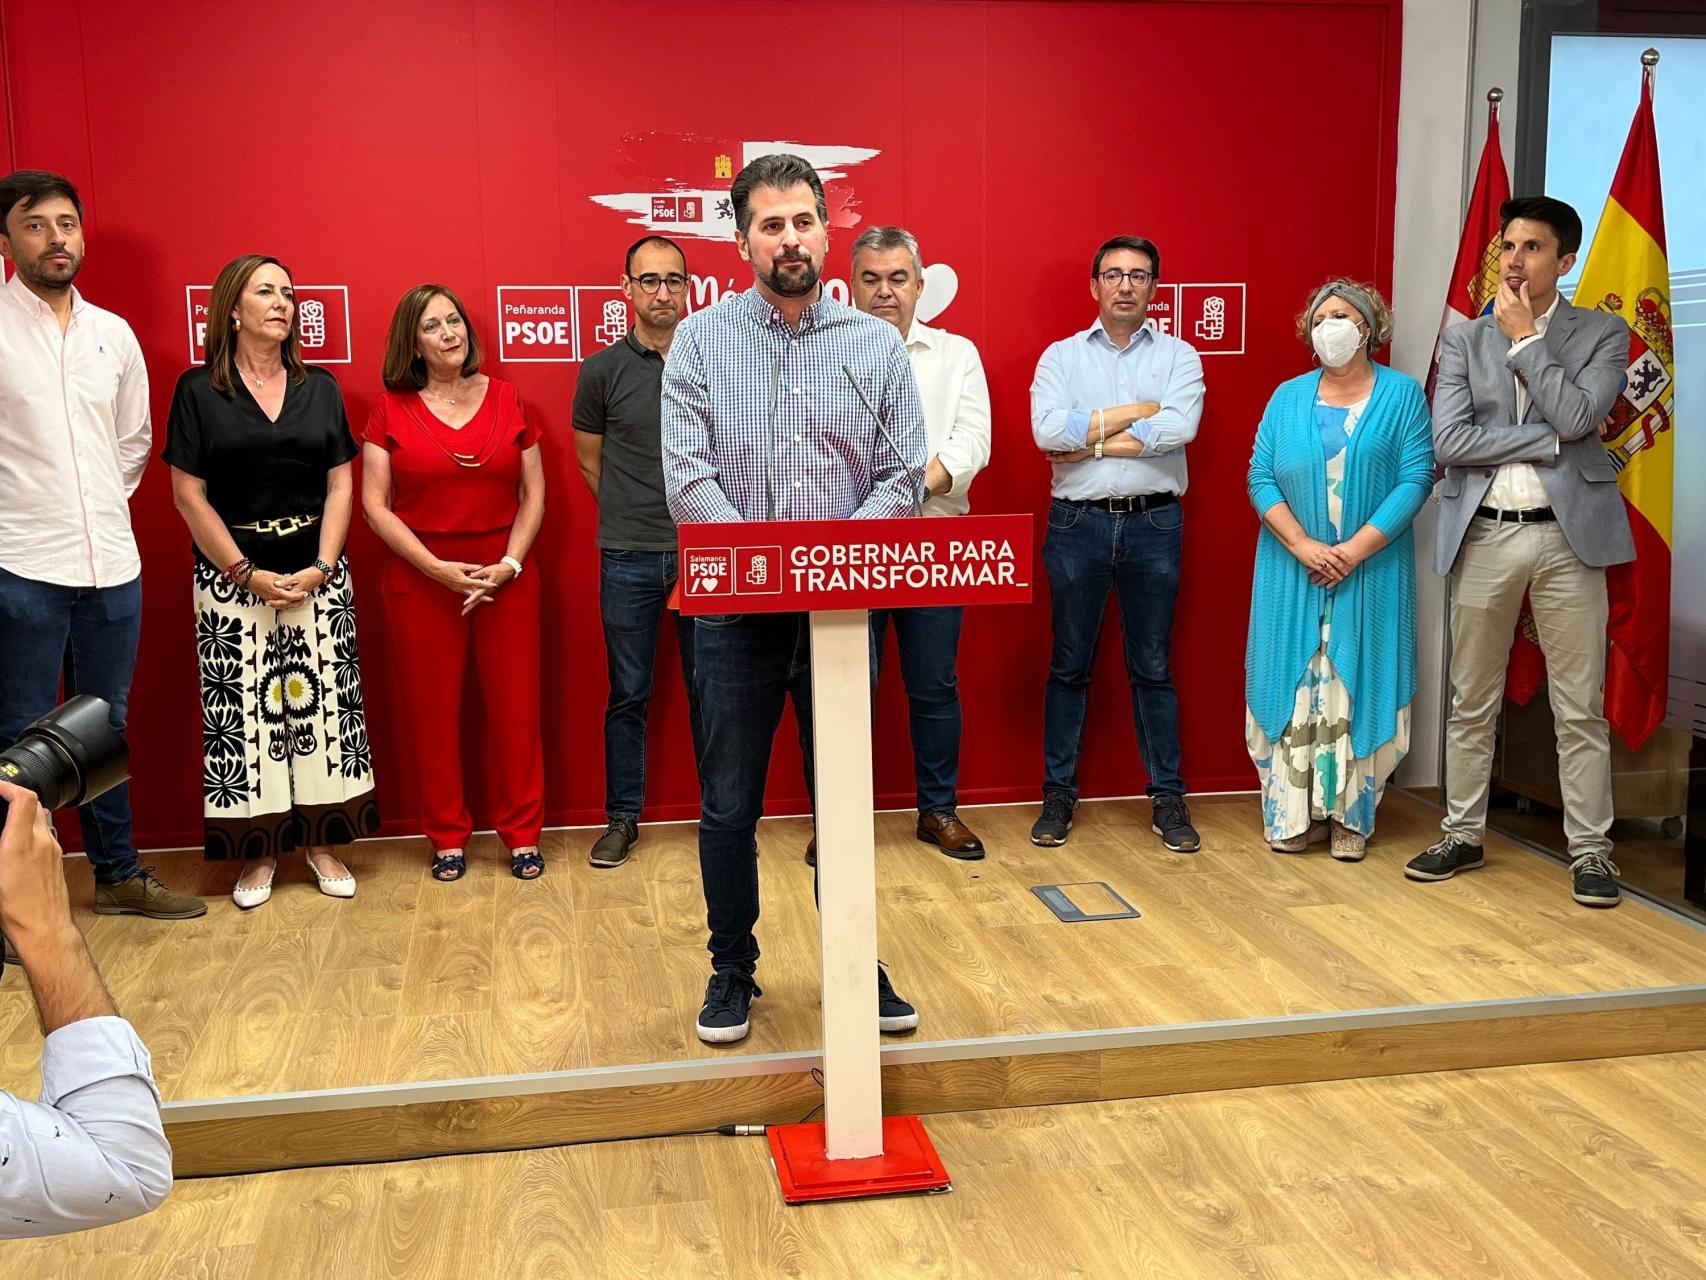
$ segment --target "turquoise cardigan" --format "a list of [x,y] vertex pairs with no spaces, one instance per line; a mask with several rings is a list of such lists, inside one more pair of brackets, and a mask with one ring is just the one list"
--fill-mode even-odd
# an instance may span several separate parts
[[[1366,757],[1395,736],[1397,710],[1411,702],[1415,691],[1415,559],[1411,523],[1433,487],[1434,467],[1430,418],[1421,386],[1405,373],[1377,364],[1371,397],[1351,436],[1346,457],[1341,522],[1344,542],[1369,522],[1384,534],[1389,544],[1360,564],[1337,588],[1328,656],[1352,701],[1351,744],[1356,757]],[[1246,701],[1268,738],[1277,742],[1290,720],[1298,685],[1318,648],[1327,589],[1311,583],[1306,569],[1263,524],[1258,540],[1246,656]],[[1312,539],[1334,542],[1327,514],[1325,464],[1313,410],[1321,374],[1317,369],[1281,384],[1272,395],[1258,427],[1248,477],[1249,497],[1259,517],[1283,500]]]

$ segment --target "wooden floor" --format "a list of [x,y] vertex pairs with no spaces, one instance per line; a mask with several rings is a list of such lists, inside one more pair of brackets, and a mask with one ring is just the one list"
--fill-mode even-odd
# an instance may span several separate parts
[[928,1126],[957,1188],[945,1196],[788,1208],[781,1204],[762,1140],[706,1136],[181,1182],[154,1216],[60,1241],[0,1244],[0,1274],[37,1279],[197,1277],[242,1280],[294,1277],[431,1278],[651,1276],[759,1280],[768,1277],[1170,1277],[1174,1280],[1464,1277],[1557,1280],[1706,1275],[1706,1054],[1689,1054],[938,1116]]
[[[585,864],[586,831],[547,835],[548,874],[537,884],[514,881],[491,838],[475,842],[467,879],[449,886],[430,881],[422,842],[366,842],[350,857],[361,887],[351,902],[318,895],[299,862],[284,868],[270,904],[242,914],[228,900],[238,868],[182,856],[160,859],[164,879],[210,898],[205,919],[169,924],[88,914],[91,886],[85,864],[71,864],[80,921],[118,1002],[150,1047],[165,1098],[194,1099],[815,1048],[819,1040],[816,921],[802,819],[767,821],[760,831],[764,950],[752,1037],[734,1050],[704,1047],[692,1031],[708,968],[693,825],[647,827],[628,866],[596,872]],[[907,814],[878,817],[881,950],[899,989],[921,1008],[920,1039],[943,1040],[1687,984],[1706,981],[1706,934],[1634,902],[1608,913],[1576,907],[1561,868],[1493,840],[1488,868],[1437,886],[1404,882],[1400,864],[1433,837],[1437,814],[1393,792],[1365,863],[1276,856],[1260,841],[1255,799],[1243,796],[1194,802],[1205,851],[1193,856],[1167,854],[1150,833],[1147,802],[1113,801],[1082,805],[1069,846],[1045,851],[1029,844],[1030,806],[967,811],[992,852],[984,863],[957,863],[913,839]],[[20,976],[10,971],[0,992],[0,1087],[29,1092],[41,1041]],[[1144,913],[1137,921],[1059,924],[1029,889],[1035,884],[1105,880]]]

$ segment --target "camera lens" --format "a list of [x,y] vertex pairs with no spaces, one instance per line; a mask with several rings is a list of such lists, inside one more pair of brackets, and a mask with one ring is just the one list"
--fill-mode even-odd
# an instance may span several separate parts
[[[0,778],[35,792],[44,807],[51,809],[82,804],[121,784],[128,775],[128,750],[121,735],[111,726],[109,704],[93,696],[79,695],[25,728],[14,746],[0,752]],[[6,804],[0,800],[0,813]]]

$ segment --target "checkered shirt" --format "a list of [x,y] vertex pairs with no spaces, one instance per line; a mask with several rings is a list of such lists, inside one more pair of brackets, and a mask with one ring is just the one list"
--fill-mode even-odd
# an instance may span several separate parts
[[[824,296],[804,310],[797,334],[755,288],[693,313],[680,323],[666,361],[662,393],[662,438],[665,487],[671,515],[682,523],[895,517],[911,515],[926,461],[926,429],[921,401],[901,335],[892,325]],[[884,439],[842,370],[853,372],[895,444]]]

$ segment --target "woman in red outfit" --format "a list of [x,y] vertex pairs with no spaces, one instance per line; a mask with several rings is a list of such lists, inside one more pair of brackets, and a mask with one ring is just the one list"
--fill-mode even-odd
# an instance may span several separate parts
[[383,369],[384,392],[364,431],[362,498],[367,521],[392,552],[379,583],[386,602],[390,666],[416,766],[426,835],[434,850],[432,875],[443,882],[462,878],[472,821],[465,803],[460,718],[465,667],[471,654],[490,736],[485,751],[499,788],[497,832],[510,851],[514,876],[534,880],[545,870],[538,846],[543,820],[543,773],[540,716],[540,588],[538,576],[522,570],[543,516],[544,480],[537,428],[528,423],[513,385],[480,373],[480,345],[454,292],[428,283],[408,291],[393,312]]

